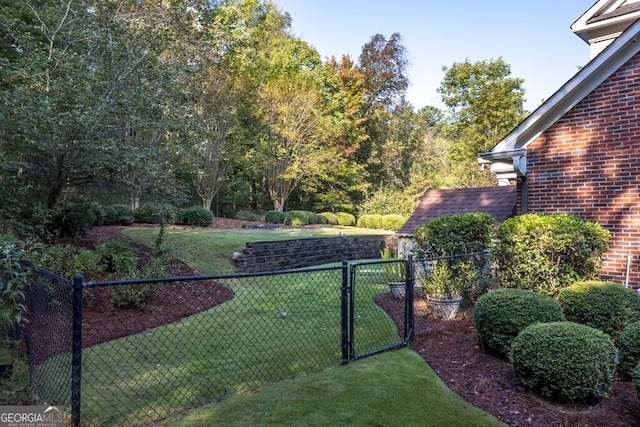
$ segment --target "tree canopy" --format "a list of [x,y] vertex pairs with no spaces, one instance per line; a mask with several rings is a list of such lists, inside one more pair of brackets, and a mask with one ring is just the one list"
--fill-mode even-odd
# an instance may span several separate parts
[[269,0],[98,1],[78,0],[13,2],[0,0],[0,202],[0,218],[3,230],[37,212],[41,221],[51,218],[64,205],[77,198],[105,203],[128,203],[134,208],[151,202],[180,206],[200,205],[222,216],[234,216],[240,209],[255,211],[298,209],[361,212],[379,211],[408,213],[425,189],[489,183],[475,163],[478,152],[487,150],[524,117],[522,80],[511,76],[511,67],[501,59],[472,63],[467,61],[442,68],[445,75],[439,90],[447,111],[429,105],[418,111],[406,100],[408,57],[400,34],[375,34],[364,43],[358,59],[345,55],[323,60],[314,47],[290,33],[291,17]]

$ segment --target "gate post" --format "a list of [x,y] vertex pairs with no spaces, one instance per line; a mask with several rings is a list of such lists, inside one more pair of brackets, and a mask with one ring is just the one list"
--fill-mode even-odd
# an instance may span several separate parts
[[413,339],[415,334],[414,329],[414,300],[415,278],[415,268],[412,254],[409,254],[405,261],[406,265],[405,272],[406,270],[406,277],[405,284],[406,288],[405,293],[405,336],[404,338],[407,343]]
[[77,274],[73,279],[72,314],[73,312],[72,341],[72,359],[71,363],[72,371],[71,409],[72,423],[73,427],[80,427],[81,391],[81,368],[82,346],[82,329],[83,307],[82,295],[83,287],[83,275]]

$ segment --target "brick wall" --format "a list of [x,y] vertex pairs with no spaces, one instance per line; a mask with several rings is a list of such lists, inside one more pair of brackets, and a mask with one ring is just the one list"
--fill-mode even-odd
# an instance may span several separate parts
[[397,240],[396,235],[372,235],[370,236],[346,236],[322,238],[311,238],[287,240],[270,242],[255,242],[247,243],[245,248],[241,254],[237,254],[234,258],[234,263],[239,270],[245,272],[272,271],[306,267],[347,260],[369,259],[380,258],[380,252],[386,244],[396,248]]
[[613,233],[603,270],[605,278],[623,283],[626,277],[627,259],[632,256],[629,283],[636,288],[640,285],[640,54],[635,56],[536,140],[527,148],[529,192],[528,202],[529,212],[568,212],[585,219],[598,222]]

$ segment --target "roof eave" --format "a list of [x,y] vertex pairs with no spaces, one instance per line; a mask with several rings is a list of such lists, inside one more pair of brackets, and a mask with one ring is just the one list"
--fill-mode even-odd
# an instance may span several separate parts
[[555,123],[625,63],[640,51],[640,20],[638,20],[599,55],[592,60],[537,109],[524,120],[489,152],[478,155],[483,159],[490,160],[489,153],[507,152],[519,149],[524,149],[545,131]]

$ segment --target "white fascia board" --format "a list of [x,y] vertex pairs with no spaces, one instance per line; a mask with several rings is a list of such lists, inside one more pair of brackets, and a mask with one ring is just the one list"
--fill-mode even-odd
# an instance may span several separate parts
[[601,53],[593,59],[537,109],[524,120],[491,150],[491,152],[502,152],[525,148],[569,111],[637,53],[640,49],[640,20],[636,22]]
[[573,32],[586,42],[589,43],[590,38],[590,30],[596,27],[600,27],[603,25],[610,25],[611,21],[610,20],[606,20],[601,23],[586,24],[590,19],[597,15],[601,15],[617,9],[626,0],[599,0],[574,22],[570,27]]

